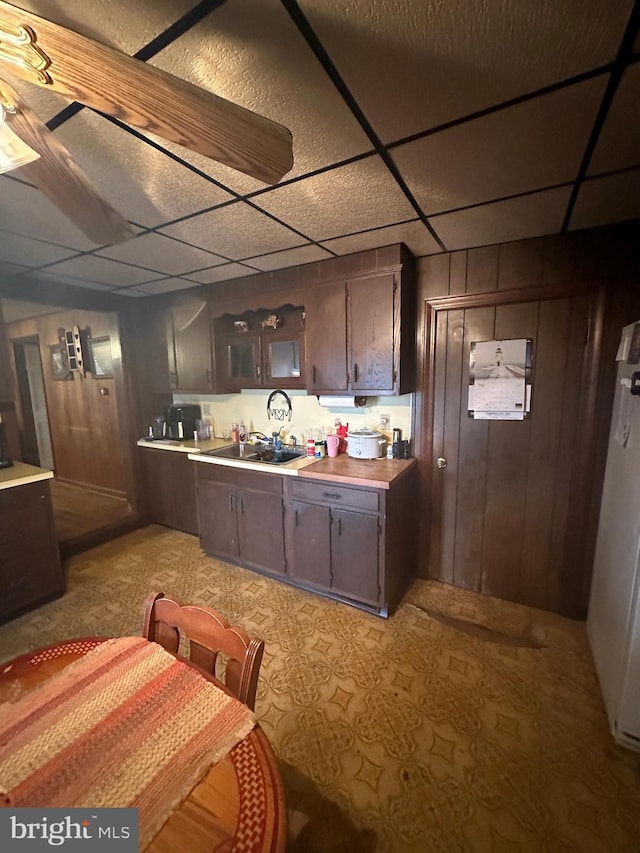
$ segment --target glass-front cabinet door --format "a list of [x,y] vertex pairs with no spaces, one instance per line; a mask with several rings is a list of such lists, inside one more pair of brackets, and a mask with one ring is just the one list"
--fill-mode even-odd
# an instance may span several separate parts
[[258,337],[241,335],[226,341],[226,377],[228,386],[239,389],[253,387],[261,384],[261,370],[260,341]]
[[304,339],[303,335],[272,338],[263,337],[263,356],[265,363],[266,383],[287,387],[304,386]]

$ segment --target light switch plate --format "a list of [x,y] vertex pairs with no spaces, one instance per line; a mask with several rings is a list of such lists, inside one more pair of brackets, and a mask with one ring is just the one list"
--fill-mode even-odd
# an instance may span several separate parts
[[379,421],[379,426],[384,430],[390,429],[390,415],[386,414],[381,414]]

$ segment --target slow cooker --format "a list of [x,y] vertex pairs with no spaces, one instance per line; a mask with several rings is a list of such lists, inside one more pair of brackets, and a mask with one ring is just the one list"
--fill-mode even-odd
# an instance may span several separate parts
[[379,432],[373,429],[364,428],[347,432],[347,452],[350,457],[365,459],[371,459],[378,458],[383,456],[383,447],[386,443],[386,438]]

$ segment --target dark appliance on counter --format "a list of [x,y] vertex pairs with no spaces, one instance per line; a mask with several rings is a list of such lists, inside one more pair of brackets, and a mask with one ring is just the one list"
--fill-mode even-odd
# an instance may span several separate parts
[[9,457],[5,429],[0,416],[0,469],[12,467],[13,463]]
[[174,404],[169,406],[165,409],[166,435],[169,438],[179,440],[192,440],[194,432],[196,431],[196,421],[202,418],[200,406],[195,404]]

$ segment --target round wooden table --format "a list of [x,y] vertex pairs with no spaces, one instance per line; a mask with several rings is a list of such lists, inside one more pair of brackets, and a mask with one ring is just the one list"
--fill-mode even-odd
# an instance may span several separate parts
[[[283,785],[274,753],[263,731],[257,726],[219,762],[211,767],[206,777],[194,787],[186,799],[176,808],[162,828],[146,848],[147,853],[166,853],[187,850],[191,853],[277,853],[283,853],[286,845],[286,811]],[[30,652],[0,666],[0,702],[15,701],[38,684],[53,675],[103,642],[107,638],[83,638],[64,642]],[[225,685],[211,678],[223,690]],[[210,677],[198,670],[206,679]]]

